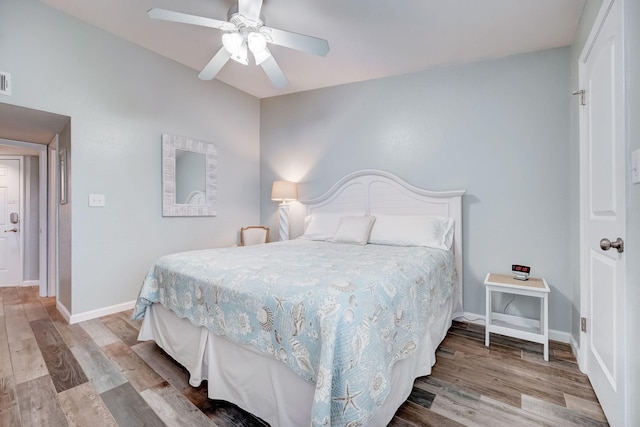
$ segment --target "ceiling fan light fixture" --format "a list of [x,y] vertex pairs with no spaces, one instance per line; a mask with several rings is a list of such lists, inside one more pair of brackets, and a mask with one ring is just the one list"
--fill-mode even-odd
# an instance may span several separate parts
[[243,36],[239,33],[234,32],[232,33],[227,33],[222,36],[222,42],[224,47],[231,55],[231,59],[244,65],[248,65],[248,59],[247,44]]
[[237,52],[231,56],[231,59],[244,65],[248,65],[249,64],[248,57],[248,53],[247,46],[246,42],[243,42]]
[[261,33],[257,32],[250,32],[247,37],[249,46],[252,52],[262,50],[266,48],[266,38]]
[[248,46],[254,56],[257,65],[259,65],[269,58],[271,55],[267,47],[267,43],[265,38],[262,34],[255,32],[250,32],[247,38]]
[[243,42],[243,36],[236,32],[232,33],[226,33],[222,35],[222,41],[223,45],[228,52],[232,55],[237,54],[240,49]]

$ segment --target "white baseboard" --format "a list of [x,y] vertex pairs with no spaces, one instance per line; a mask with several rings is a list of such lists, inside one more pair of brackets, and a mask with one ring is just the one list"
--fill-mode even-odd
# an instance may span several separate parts
[[572,350],[576,358],[578,366],[581,372],[586,373],[579,344],[571,334],[571,340],[570,344],[572,348]]
[[[516,325],[530,327],[539,327],[539,320],[533,319],[529,319],[516,316],[499,313],[494,313],[493,317],[497,320],[505,321]],[[560,342],[570,344],[573,338],[571,334],[566,332],[549,329],[549,339]],[[480,324],[484,325],[486,322],[485,315],[465,312],[463,316],[456,319],[457,320],[465,321],[469,323]]]
[[556,330],[551,330],[550,328],[549,333],[549,338],[552,340],[563,343],[570,344],[572,337],[570,333]]
[[120,312],[133,309],[135,305],[135,300],[103,308],[82,313],[75,314],[71,315],[68,320],[69,324],[73,324],[88,320],[89,320]]
[[40,286],[40,284],[39,280],[26,280],[22,282],[22,286]]
[[56,307],[57,309],[62,315],[67,322],[67,323],[71,323],[70,322],[71,315],[68,309],[58,300],[56,300]]

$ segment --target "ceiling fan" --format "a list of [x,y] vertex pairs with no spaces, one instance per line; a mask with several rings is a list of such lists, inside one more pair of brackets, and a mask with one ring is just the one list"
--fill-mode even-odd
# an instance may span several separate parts
[[323,39],[273,28],[265,26],[265,20],[261,13],[263,0],[238,0],[238,5],[230,8],[227,15],[227,21],[224,21],[157,8],[153,8],[148,11],[149,18],[202,26],[221,30],[225,32],[222,36],[222,47],[202,70],[198,76],[202,80],[212,80],[230,58],[244,65],[249,65],[248,50],[252,53],[257,65],[261,66],[275,87],[282,88],[288,84],[287,78],[267,48],[267,44],[273,44],[321,56],[326,56],[329,50],[328,42]]

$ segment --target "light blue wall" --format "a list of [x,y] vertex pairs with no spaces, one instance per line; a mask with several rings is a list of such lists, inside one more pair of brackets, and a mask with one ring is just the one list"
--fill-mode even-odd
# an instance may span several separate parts
[[[184,250],[233,245],[237,240],[237,232],[242,225],[259,222],[259,100],[219,82],[201,82],[195,71],[89,26],[35,0],[1,0],[0,5],[0,68],[12,74],[12,97],[0,96],[2,102],[71,116],[71,212],[71,296],[61,289],[61,300],[72,302],[68,308],[73,315],[136,299],[144,275],[158,255]],[[218,151],[218,217],[194,218],[162,218],[161,213],[161,133],[178,135],[215,143]],[[89,193],[106,194],[106,208],[88,208]]]
[[[550,304],[550,328],[571,332],[571,305],[572,287],[569,231],[575,222],[571,212],[570,160],[569,104],[570,48],[550,50],[427,71],[401,76],[266,99],[261,101],[261,172],[262,222],[277,230],[276,204],[269,199],[271,182],[275,179],[286,179],[300,182],[299,192],[302,199],[318,196],[344,175],[363,168],[381,169],[394,173],[415,186],[440,190],[464,189],[464,301],[465,311],[484,314],[484,288],[481,282],[488,271],[509,272],[512,263],[531,265],[534,275],[546,277],[552,289]],[[509,307],[508,314],[522,313],[534,318],[538,310],[533,301],[518,296]]]

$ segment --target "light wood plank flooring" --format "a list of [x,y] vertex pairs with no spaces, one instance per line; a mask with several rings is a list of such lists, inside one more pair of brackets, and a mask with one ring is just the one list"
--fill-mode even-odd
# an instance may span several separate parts
[[[0,426],[266,426],[264,422],[229,403],[207,399],[205,383],[196,388],[189,385],[187,372],[153,343],[136,341],[139,323],[130,320],[129,313],[120,313],[68,326],[56,309],[54,298],[39,298],[34,287],[0,288]],[[473,324],[455,323],[439,349],[432,375],[416,379],[412,394],[391,422],[391,426],[606,426],[606,420],[587,378],[580,372],[568,345],[551,342],[549,362],[543,362],[541,345],[492,335],[491,347],[484,347],[484,329]]]

